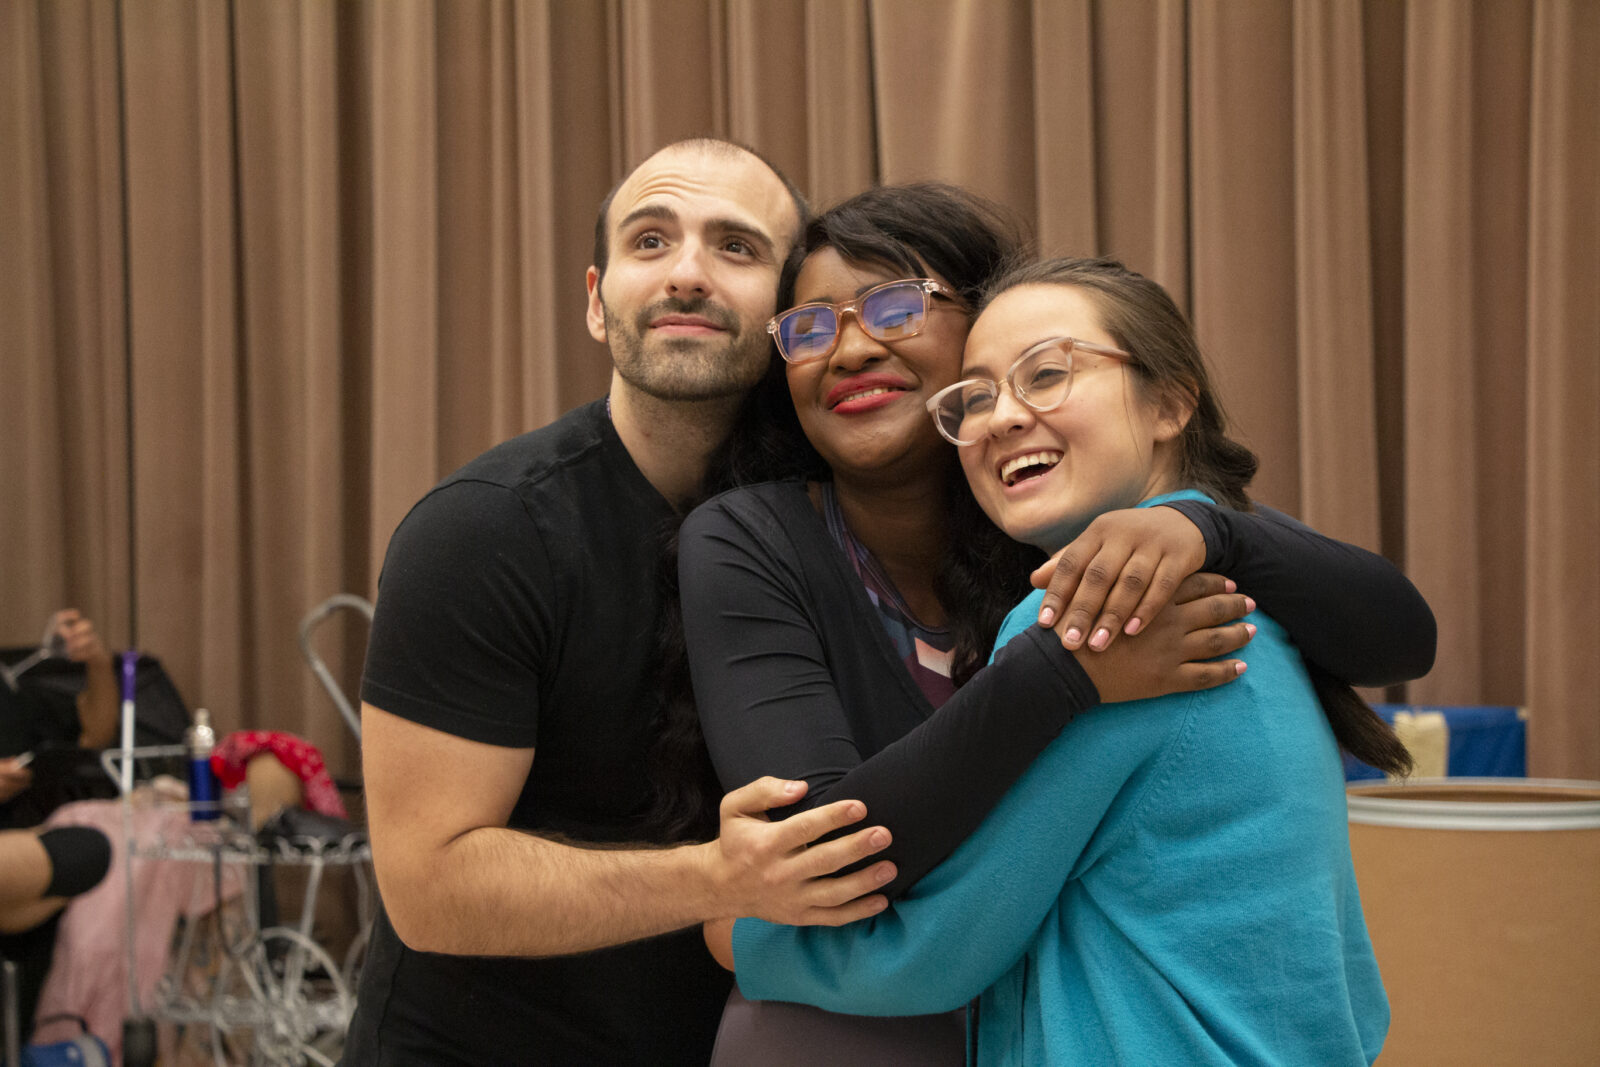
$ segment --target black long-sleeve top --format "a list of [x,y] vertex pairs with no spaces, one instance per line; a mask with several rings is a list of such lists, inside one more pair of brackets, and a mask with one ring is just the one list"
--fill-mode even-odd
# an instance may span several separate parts
[[[809,791],[795,811],[845,797],[864,801],[870,823],[888,826],[894,843],[877,857],[895,861],[899,871],[886,890],[895,896],[934,867],[970,834],[1020,774],[1071,718],[1100,702],[1095,686],[1052,631],[1037,627],[1000,650],[994,661],[936,711],[911,679],[853,569],[828,534],[802,483],[784,482],[735,489],[709,500],[685,520],[680,537],[680,591],[694,689],[708,748],[723,786],[732,789],[765,774],[808,781]],[[1431,666],[1435,637],[1432,613],[1412,584],[1383,557],[1330,539],[1268,508],[1252,514],[1183,501],[1177,507],[1199,527],[1208,546],[1205,569],[1227,574],[1293,636],[1306,658],[1352,684],[1382,685],[1417,676]]]

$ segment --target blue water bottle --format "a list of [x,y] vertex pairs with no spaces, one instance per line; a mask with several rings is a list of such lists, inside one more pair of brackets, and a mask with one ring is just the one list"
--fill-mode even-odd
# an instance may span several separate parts
[[205,709],[197,709],[185,740],[188,753],[188,780],[191,821],[215,821],[220,815],[219,783],[212,769],[210,758],[215,746],[215,735],[209,720],[209,712]]

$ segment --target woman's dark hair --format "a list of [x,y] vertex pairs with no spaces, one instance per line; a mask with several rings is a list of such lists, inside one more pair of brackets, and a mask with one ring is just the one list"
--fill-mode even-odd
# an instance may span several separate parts
[[[1180,396],[1195,405],[1179,443],[1177,478],[1182,486],[1201,489],[1230,508],[1248,511],[1252,506],[1246,490],[1259,465],[1253,452],[1227,435],[1227,422],[1190,323],[1159,284],[1110,259],[1068,258],[1017,263],[994,276],[977,305],[981,311],[1007,290],[1025,285],[1051,284],[1076,287],[1087,294],[1099,312],[1102,326],[1131,357],[1130,366],[1152,399]],[[1312,663],[1307,669],[1338,743],[1355,757],[1385,772],[1401,775],[1411,772],[1412,758],[1389,725],[1347,684]]]
[[[933,181],[871,188],[810,219],[781,272],[777,307],[792,306],[797,275],[809,255],[829,247],[850,263],[875,266],[908,278],[936,274],[975,309],[992,275],[1021,253],[1021,232],[999,207],[961,188]],[[961,685],[985,663],[1003,616],[1028,589],[1027,575],[1043,558],[1036,550],[1016,543],[999,531],[976,504],[957,463],[949,463],[947,544],[934,585],[955,641],[951,677]],[[668,838],[715,836],[719,787],[705,748],[692,695],[677,590],[677,545],[675,528],[664,537],[659,573],[665,605],[659,645],[664,703],[651,774],[655,803],[649,818],[652,829]],[[734,486],[784,479],[829,480],[831,471],[803,434],[789,395],[783,362],[774,348],[766,375],[744,403],[730,438],[713,454],[702,488],[702,500]]]
[[1020,229],[998,206],[958,186],[935,182],[919,182],[871,188],[840,203],[808,221],[800,241],[787,258],[779,280],[778,305],[782,309],[794,303],[795,282],[807,257],[827,247],[852,263],[876,266],[907,277],[919,277],[931,272],[958,291],[969,308],[976,309],[987,284],[995,273],[1017,257],[1023,245]]

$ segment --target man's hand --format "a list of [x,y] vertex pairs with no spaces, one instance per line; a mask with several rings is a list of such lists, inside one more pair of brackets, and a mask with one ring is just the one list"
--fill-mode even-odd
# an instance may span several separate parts
[[33,772],[24,766],[19,766],[15,758],[0,760],[0,803],[6,803],[32,786]]
[[1124,701],[1210,688],[1230,682],[1246,669],[1243,660],[1212,660],[1245,646],[1257,630],[1253,624],[1235,621],[1256,608],[1252,599],[1224,591],[1225,580],[1217,575],[1202,573],[1185,578],[1171,602],[1143,631],[1102,652],[1085,649],[1074,653],[1105,702]]
[[895,866],[886,861],[840,877],[832,877],[836,872],[888,846],[892,837],[885,827],[871,827],[822,843],[817,840],[865,818],[866,806],[855,800],[837,801],[777,822],[769,821],[766,811],[795,803],[806,793],[806,783],[764,777],[726,795],[721,804],[720,837],[706,845],[710,875],[729,917],[749,916],[789,925],[840,925],[878,913],[887,905],[885,896],[872,892],[894,878]]
[[1107,649],[1120,631],[1133,636],[1161,612],[1185,577],[1197,571],[1205,561],[1206,547],[1200,531],[1185,515],[1172,508],[1156,506],[1107,512],[1097,517],[1085,531],[1032,574],[1033,586],[1046,589],[1039,617],[1040,626],[1055,626],[1065,648],[1076,651],[1086,643],[1097,652]]

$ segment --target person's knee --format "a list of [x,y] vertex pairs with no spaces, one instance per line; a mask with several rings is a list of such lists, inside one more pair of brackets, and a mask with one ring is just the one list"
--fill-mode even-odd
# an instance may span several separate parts
[[71,897],[85,892],[97,885],[108,872],[111,860],[111,845],[106,835],[97,829],[77,826],[51,828],[39,834],[39,839],[49,857],[51,865],[51,878],[44,895],[48,897]]

